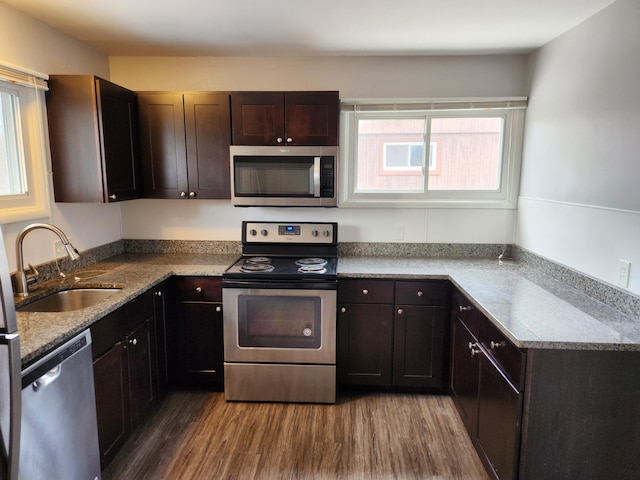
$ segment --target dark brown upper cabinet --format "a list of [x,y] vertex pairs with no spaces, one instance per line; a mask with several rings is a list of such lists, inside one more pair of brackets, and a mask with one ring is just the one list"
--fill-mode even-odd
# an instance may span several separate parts
[[136,93],[93,75],[51,75],[49,81],[49,90],[46,94],[55,202],[78,202],[105,203],[140,198],[141,193],[137,123]]
[[143,180],[143,196],[147,198],[196,198],[203,199],[230,198],[229,147],[231,139],[229,97],[227,93],[210,93],[138,92]]
[[236,92],[231,95],[233,145],[259,145],[276,146],[280,145],[303,146],[334,146],[338,144],[339,96],[337,91],[325,92]]

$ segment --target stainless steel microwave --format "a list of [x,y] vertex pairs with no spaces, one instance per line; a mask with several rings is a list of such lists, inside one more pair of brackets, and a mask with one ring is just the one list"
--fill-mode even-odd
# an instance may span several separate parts
[[303,146],[230,146],[231,201],[234,206],[322,207],[337,207],[337,180],[338,146],[319,146],[315,147]]

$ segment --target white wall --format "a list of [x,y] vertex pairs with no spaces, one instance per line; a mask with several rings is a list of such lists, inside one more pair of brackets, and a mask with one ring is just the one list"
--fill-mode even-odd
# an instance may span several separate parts
[[517,244],[533,252],[612,284],[617,283],[619,258],[632,262],[629,290],[640,295],[640,125],[640,3],[636,0],[620,0],[539,50],[530,60],[530,96],[525,128],[522,176],[519,202]]
[[[110,57],[111,80],[133,90],[339,90],[342,98],[525,96],[527,56],[519,55],[499,56],[417,57],[357,57],[279,58],[201,57]],[[240,220],[272,219],[337,221],[340,225],[340,241],[371,242],[512,243],[515,239],[515,212],[499,210],[431,209],[321,209],[233,208],[228,201],[138,200],[122,204],[123,234],[125,238],[198,239],[240,240]]]
[[[0,3],[0,63],[4,62],[48,74],[81,74],[90,73],[109,78],[109,65],[107,57],[68,37],[36,20]],[[81,205],[53,204],[52,200],[51,216],[38,220],[56,224],[64,230],[77,248],[83,250],[121,239],[120,205]],[[55,259],[53,243],[58,238],[50,232],[38,231],[29,234],[24,245],[25,262],[37,264]],[[16,269],[15,252],[15,238],[21,229],[31,222],[18,222],[2,225],[5,246],[11,271]],[[49,190],[52,193],[50,167],[48,176]],[[51,166],[48,158],[46,164]]]

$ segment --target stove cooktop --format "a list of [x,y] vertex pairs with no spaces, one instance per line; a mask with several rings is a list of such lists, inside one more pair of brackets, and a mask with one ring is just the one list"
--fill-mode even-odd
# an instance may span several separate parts
[[224,278],[267,279],[288,279],[295,280],[299,279],[310,280],[315,279],[327,281],[337,278],[337,258],[333,257],[324,258],[320,257],[277,257],[255,256],[243,256],[227,269],[224,274]]

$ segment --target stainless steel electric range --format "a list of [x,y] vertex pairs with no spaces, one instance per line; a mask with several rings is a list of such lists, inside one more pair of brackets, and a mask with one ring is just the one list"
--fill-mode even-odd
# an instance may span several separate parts
[[246,222],[242,222],[242,257],[226,270],[222,278],[224,312],[223,317],[225,398],[231,401],[257,401],[335,403],[336,393],[336,320],[338,247],[337,238],[337,223],[285,222]]

